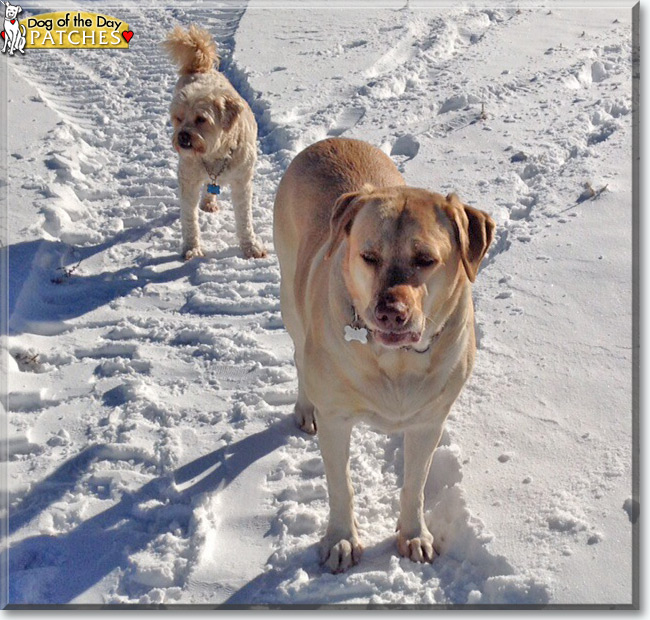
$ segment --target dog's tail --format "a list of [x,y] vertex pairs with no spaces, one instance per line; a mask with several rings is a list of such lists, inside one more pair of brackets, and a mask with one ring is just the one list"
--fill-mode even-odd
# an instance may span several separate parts
[[179,73],[183,75],[209,72],[213,67],[218,68],[219,58],[216,45],[209,32],[192,24],[187,31],[178,26],[171,31],[164,42],[163,46],[171,58],[179,67]]

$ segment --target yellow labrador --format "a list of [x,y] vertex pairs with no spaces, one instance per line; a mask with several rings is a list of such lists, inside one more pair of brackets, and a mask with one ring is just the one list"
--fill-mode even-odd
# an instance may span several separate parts
[[486,213],[462,204],[454,193],[446,196],[406,186],[402,176],[387,155],[364,141],[335,138],[318,142],[302,151],[291,163],[278,188],[274,211],[274,240],[281,267],[281,299],[283,320],[294,342],[299,391],[294,413],[302,430],[318,434],[328,484],[330,511],[328,528],[322,542],[321,560],[334,572],[343,572],[358,561],[362,550],[353,513],[353,492],[349,475],[349,448],[352,425],[364,421],[387,432],[404,432],[404,473],[397,541],[400,554],[420,563],[434,560],[433,538],[423,519],[423,490],[433,456],[449,411],[471,371],[475,353],[474,318],[471,285],[493,236],[494,222]]

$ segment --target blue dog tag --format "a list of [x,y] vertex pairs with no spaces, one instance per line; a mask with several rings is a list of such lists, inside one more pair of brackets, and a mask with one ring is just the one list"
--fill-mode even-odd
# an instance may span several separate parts
[[220,186],[215,184],[208,184],[207,189],[208,193],[215,195],[219,195],[220,193]]

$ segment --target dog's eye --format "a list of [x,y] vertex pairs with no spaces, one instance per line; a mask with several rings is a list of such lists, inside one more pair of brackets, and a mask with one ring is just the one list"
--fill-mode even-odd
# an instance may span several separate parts
[[196,119],[196,124],[199,125],[200,125],[206,122],[207,119],[203,116],[198,116]]
[[360,256],[365,263],[369,265],[375,266],[380,264],[380,258],[376,254],[369,252],[362,252]]
[[415,257],[413,261],[415,267],[420,268],[426,268],[434,266],[437,262],[436,259],[429,255],[423,254]]
[[181,117],[177,116],[174,116],[173,120],[177,123],[181,123],[182,121]]

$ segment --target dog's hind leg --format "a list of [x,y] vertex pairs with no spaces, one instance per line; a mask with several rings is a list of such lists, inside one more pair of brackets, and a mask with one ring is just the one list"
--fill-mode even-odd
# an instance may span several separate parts
[[297,425],[303,431],[311,435],[315,435],[317,431],[316,421],[314,414],[314,407],[307,397],[304,391],[304,380],[301,369],[303,365],[298,361],[297,356],[295,356],[298,379],[298,397],[294,409],[294,414]]

